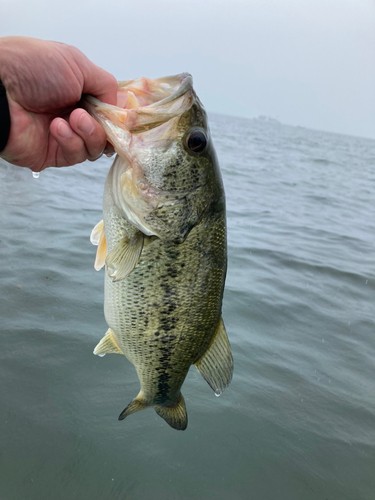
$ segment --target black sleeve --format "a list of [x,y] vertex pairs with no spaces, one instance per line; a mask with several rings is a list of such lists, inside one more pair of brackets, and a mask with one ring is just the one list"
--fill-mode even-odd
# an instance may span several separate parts
[[10,116],[8,102],[5,89],[0,79],[0,154],[6,146],[9,137],[10,129]]

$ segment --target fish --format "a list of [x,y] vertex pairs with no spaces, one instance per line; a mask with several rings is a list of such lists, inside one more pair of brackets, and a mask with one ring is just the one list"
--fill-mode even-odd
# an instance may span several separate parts
[[181,74],[157,79],[143,78],[119,82],[117,106],[106,104],[91,96],[84,96],[84,107],[103,127],[117,154],[106,178],[103,200],[103,219],[93,228],[90,241],[97,247],[94,269],[105,267],[104,294],[104,312],[108,330],[95,348],[94,354],[101,356],[111,353],[123,354],[135,367],[140,383],[140,392],[120,414],[119,421],[145,408],[153,408],[173,429],[186,430],[188,421],[186,407],[181,388],[191,366],[195,366],[218,397],[232,380],[233,362],[230,345],[222,318],[222,303],[227,267],[225,194],[218,161],[210,134],[206,112],[194,90],[191,74]]

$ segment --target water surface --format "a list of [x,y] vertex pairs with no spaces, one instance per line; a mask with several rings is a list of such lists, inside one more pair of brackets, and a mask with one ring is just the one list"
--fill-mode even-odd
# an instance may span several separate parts
[[153,410],[140,412],[119,423],[118,415],[139,390],[135,369],[121,356],[96,357],[91,352],[106,330],[103,312],[103,275],[93,270],[95,250],[88,240],[92,228],[101,218],[101,200],[105,177],[112,160],[105,159],[67,169],[50,169],[34,180],[30,171],[0,163],[1,280],[0,391],[0,499],[11,500],[50,498],[56,500],[178,499],[335,500],[370,500],[375,498],[375,205],[375,141],[286,126],[269,120],[249,120],[213,115],[210,123],[222,170],[227,197],[229,267],[223,313],[236,364],[232,384],[219,399],[192,367],[183,388],[190,422],[186,432],[173,431]]

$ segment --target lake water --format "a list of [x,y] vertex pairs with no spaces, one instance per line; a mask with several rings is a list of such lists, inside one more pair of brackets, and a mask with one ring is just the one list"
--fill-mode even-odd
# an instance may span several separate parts
[[121,356],[96,357],[91,352],[107,329],[103,314],[103,274],[94,271],[95,248],[88,242],[91,229],[101,218],[102,187],[112,160],[106,158],[69,169],[49,169],[33,180],[31,171],[0,163],[1,278],[0,393],[0,500],[124,500],[212,500],[374,500],[375,492],[375,141],[287,126],[265,119],[249,120],[212,115],[211,127],[222,170],[227,197],[229,268],[222,312],[232,347],[236,368],[231,386],[217,399],[193,366],[183,387],[190,423],[185,433],[173,430],[152,410],[140,412],[119,423],[117,416],[138,392],[139,384],[134,368]]

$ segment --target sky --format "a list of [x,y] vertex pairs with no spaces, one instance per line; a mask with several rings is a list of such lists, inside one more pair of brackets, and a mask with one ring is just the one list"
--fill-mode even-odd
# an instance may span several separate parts
[[0,36],[19,35],[59,41],[75,45],[96,63],[112,73],[120,80],[144,76],[159,77],[187,71],[193,75],[195,89],[208,112],[252,118],[264,115],[288,124],[352,135],[375,138],[375,0],[114,0],[0,0]]

